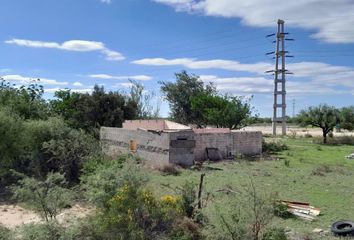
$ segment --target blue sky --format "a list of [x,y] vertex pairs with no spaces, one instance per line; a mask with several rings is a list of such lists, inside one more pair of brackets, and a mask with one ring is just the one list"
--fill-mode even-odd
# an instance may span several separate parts
[[254,0],[58,0],[0,0],[1,7],[0,24],[0,74],[4,79],[17,84],[22,84],[32,78],[40,78],[45,88],[47,98],[53,97],[53,92],[61,88],[69,88],[81,92],[90,91],[95,83],[104,85],[107,90],[127,91],[129,87],[129,78],[142,82],[148,91],[153,91],[158,94],[154,101],[161,106],[161,116],[168,116],[168,104],[159,97],[159,81],[175,81],[174,73],[183,70],[199,75],[204,82],[214,82],[221,92],[245,96],[253,96],[252,104],[261,116],[272,116],[272,101],[273,77],[263,72],[274,68],[273,58],[264,54],[275,49],[272,39],[268,39],[264,36],[275,31],[277,18],[284,19],[286,29],[296,41],[288,43],[287,48],[295,58],[287,60],[287,68],[295,75],[287,77],[287,91],[288,115],[292,115],[292,102],[295,98],[295,112],[312,105],[323,103],[339,106],[354,105],[354,2],[347,0],[300,0],[296,1]]

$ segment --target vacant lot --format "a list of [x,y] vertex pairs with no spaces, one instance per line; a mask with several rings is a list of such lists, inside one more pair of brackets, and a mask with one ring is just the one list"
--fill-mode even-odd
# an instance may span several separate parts
[[[315,137],[316,136],[322,136],[322,131],[320,128],[308,127],[307,128],[294,125],[288,125],[287,128],[287,135],[292,136],[301,136],[310,135]],[[250,126],[243,128],[243,130],[250,131],[260,131],[264,134],[272,134],[272,126],[269,124],[261,124],[263,125],[258,125]],[[354,132],[349,132],[345,130],[340,131],[342,132],[337,132],[336,129],[333,134],[335,135],[333,136],[341,136],[348,135],[353,136]],[[277,126],[277,133],[281,135],[282,128],[281,130],[281,126]]]
[[[154,174],[150,186],[159,194],[173,193],[173,188],[181,185],[186,181],[192,181],[198,184],[201,173],[206,173],[204,195],[209,197],[204,203],[208,205],[202,210],[210,220],[209,231],[217,231],[220,226],[220,216],[228,216],[234,209],[234,204],[238,198],[242,202],[241,192],[253,182],[258,192],[265,195],[272,193],[276,194],[282,199],[303,201],[308,202],[312,205],[321,209],[321,214],[315,221],[311,222],[293,218],[285,219],[275,218],[271,224],[286,228],[301,235],[311,233],[316,227],[328,231],[332,222],[341,219],[349,219],[354,220],[354,207],[353,203],[354,197],[354,160],[346,160],[346,156],[354,151],[354,146],[326,146],[312,143],[311,139],[302,138],[300,139],[285,139],[276,141],[282,141],[288,145],[289,149],[278,154],[275,160],[263,160],[251,162],[242,159],[232,162],[224,162],[210,165],[201,170],[183,170],[181,174],[177,176],[170,175],[166,176],[159,173]],[[317,233],[310,239],[324,239],[324,237]],[[225,189],[232,190],[228,195]],[[267,139],[267,141],[274,141],[274,139]]]

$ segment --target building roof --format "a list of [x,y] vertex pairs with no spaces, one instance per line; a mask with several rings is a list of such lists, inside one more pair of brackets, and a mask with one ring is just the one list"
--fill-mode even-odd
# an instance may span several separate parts
[[195,128],[193,129],[194,133],[198,134],[211,133],[229,133],[232,131],[228,128],[201,128],[197,129],[199,128]]
[[123,128],[132,130],[141,129],[156,131],[177,130],[188,130],[192,129],[188,126],[174,122],[166,120],[160,119],[156,119],[158,120],[127,120],[123,122]]

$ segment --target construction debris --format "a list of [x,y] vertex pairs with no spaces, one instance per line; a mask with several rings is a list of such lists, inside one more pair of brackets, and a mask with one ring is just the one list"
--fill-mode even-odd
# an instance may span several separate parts
[[305,220],[312,221],[320,214],[320,209],[312,206],[311,207],[309,203],[304,202],[292,201],[280,200],[279,203],[286,205],[288,209],[286,210],[290,213],[297,217],[301,218]]

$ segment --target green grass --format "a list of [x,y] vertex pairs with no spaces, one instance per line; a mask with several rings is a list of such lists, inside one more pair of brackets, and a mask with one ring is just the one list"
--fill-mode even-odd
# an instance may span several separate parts
[[[157,194],[161,195],[174,192],[169,188],[162,185],[168,184],[172,187],[180,186],[187,180],[198,183],[201,172],[206,172],[204,194],[209,193],[208,205],[203,211],[210,221],[210,226],[220,227],[220,215],[226,216],[230,213],[234,199],[239,197],[237,193],[226,194],[216,190],[230,188],[236,191],[241,190],[248,186],[252,179],[257,189],[264,194],[277,193],[280,199],[304,201],[308,202],[312,205],[321,209],[321,214],[315,221],[311,222],[293,218],[284,220],[276,217],[272,224],[291,229],[296,232],[304,234],[309,233],[315,228],[320,228],[327,230],[334,221],[342,219],[349,219],[354,220],[354,161],[345,159],[346,156],[354,151],[354,146],[326,146],[312,143],[311,139],[299,138],[301,139],[284,139],[283,141],[289,146],[289,150],[284,151],[277,155],[278,160],[250,162],[223,162],[210,165],[224,170],[223,171],[211,170],[206,171],[188,170],[183,170],[179,176],[164,176],[158,172],[153,172],[150,184]],[[323,239],[318,233],[316,239]],[[289,161],[289,166],[286,166],[285,161]]]

